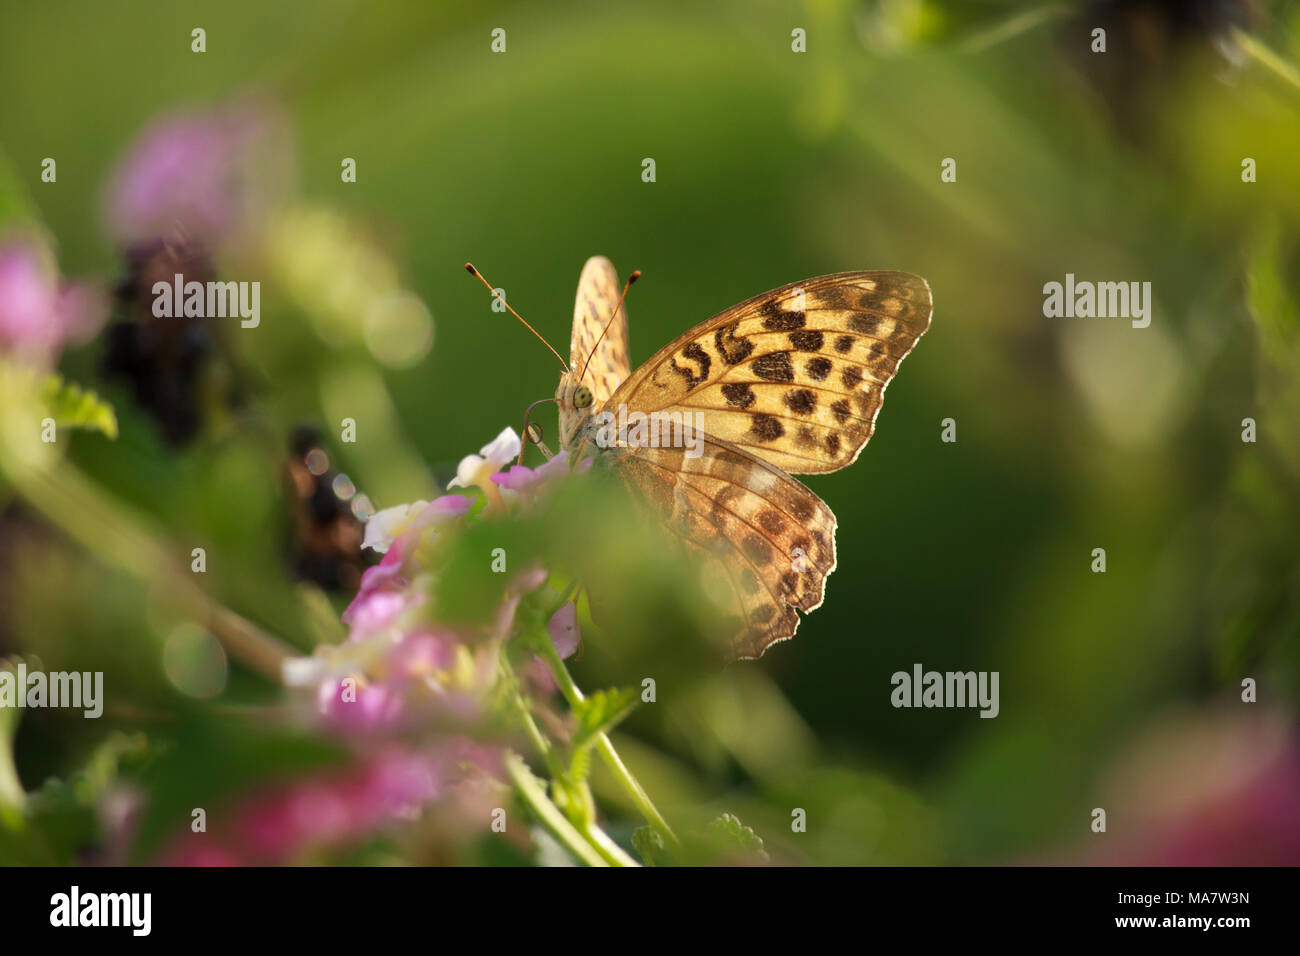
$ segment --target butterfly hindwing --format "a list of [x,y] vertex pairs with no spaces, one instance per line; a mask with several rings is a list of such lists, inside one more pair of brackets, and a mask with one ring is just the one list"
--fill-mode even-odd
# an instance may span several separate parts
[[[619,307],[621,290],[615,268],[608,258],[596,256],[587,260],[582,271],[576,296],[571,340],[570,365],[580,371],[589,360],[582,380],[592,391],[596,408],[603,405],[630,374],[628,343],[628,321],[625,307]],[[620,309],[617,316],[610,322],[616,307]]]
[[721,603],[735,616],[729,637],[733,657],[758,658],[770,644],[792,637],[799,624],[797,609],[807,613],[821,605],[826,577],[834,570],[836,517],[827,505],[803,484],[748,452],[708,436],[700,436],[699,455],[692,457],[686,449],[674,447],[619,448],[614,471],[638,497],[647,502],[669,530],[704,558],[706,570],[727,600]]
[[607,404],[613,410],[622,404],[634,411],[697,414],[702,429],[714,437],[745,450],[791,474],[835,472],[853,462],[871,435],[887,383],[929,325],[932,307],[929,287],[923,278],[901,271],[838,273],[789,285],[754,297],[693,328],[662,349],[622,383]]

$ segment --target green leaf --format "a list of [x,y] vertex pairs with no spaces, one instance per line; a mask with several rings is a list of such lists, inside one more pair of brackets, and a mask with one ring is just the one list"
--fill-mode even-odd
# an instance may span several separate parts
[[594,692],[572,710],[578,722],[573,745],[575,750],[591,746],[599,735],[607,732],[628,716],[635,707],[638,699],[636,691],[629,688],[615,689]]
[[613,689],[594,692],[572,709],[578,725],[573,737],[569,771],[570,780],[578,784],[584,783],[589,776],[591,764],[591,749],[601,734],[609,731],[626,717],[637,704],[637,693],[631,689]]
[[118,432],[118,424],[113,408],[92,391],[85,390],[78,384],[66,382],[58,375],[51,375],[42,383],[41,394],[47,413],[60,426],[99,431],[111,439],[116,439]]
[[148,744],[143,734],[112,733],[94,749],[84,767],[67,779],[50,778],[28,796],[20,812],[15,814],[12,809],[0,815],[0,859],[11,865],[70,865],[80,861],[83,854],[100,846],[105,835],[98,811],[105,795],[123,773],[142,763],[148,756]]
[[662,835],[651,826],[646,825],[636,828],[633,832],[631,839],[633,847],[641,858],[644,864],[649,867],[671,865],[672,861],[667,851]]
[[579,726],[574,743],[591,744],[598,735],[609,731],[631,713],[637,704],[638,696],[633,688],[616,688],[594,692],[581,701],[573,710]]
[[753,829],[743,824],[733,813],[723,813],[708,824],[705,836],[708,843],[720,857],[731,857],[752,858],[766,863],[769,859],[764,846],[764,841],[756,835]]

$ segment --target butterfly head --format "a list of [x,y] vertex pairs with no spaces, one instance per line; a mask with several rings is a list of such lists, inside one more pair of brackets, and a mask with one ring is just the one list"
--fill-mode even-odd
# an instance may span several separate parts
[[[588,376],[588,370],[601,344],[620,315],[624,301],[631,286],[642,274],[636,269],[629,277],[617,301],[604,322],[600,332],[579,363],[577,347],[579,318],[575,319],[575,349],[574,360],[561,377],[555,400],[559,406],[560,434],[563,447],[574,449],[575,456],[582,444],[596,433],[596,415],[611,389],[603,391],[599,403],[596,396],[602,380],[599,375]],[[623,342],[613,353],[622,355],[621,361],[626,365],[626,319],[625,314],[621,334],[615,338]],[[584,277],[594,263],[598,269],[602,262],[613,276],[613,267],[605,259],[591,259],[584,271]],[[582,291],[580,287],[579,304],[582,304]]]
[[561,446],[567,448],[573,444],[575,439],[593,419],[596,410],[594,393],[591,388],[579,379],[579,373],[573,369],[562,374],[555,397],[559,410],[560,438]]

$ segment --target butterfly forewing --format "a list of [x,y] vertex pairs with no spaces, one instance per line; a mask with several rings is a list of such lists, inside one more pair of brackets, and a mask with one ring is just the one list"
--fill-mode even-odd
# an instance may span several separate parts
[[928,327],[932,308],[929,286],[922,278],[900,271],[838,273],[786,286],[748,300],[691,329],[657,353],[626,380],[609,400],[609,407],[647,412],[698,413],[702,428],[711,435],[742,448],[791,474],[834,472],[852,463],[872,434],[885,389],[905,357]]
[[[581,382],[591,389],[596,407],[603,405],[630,374],[628,343],[628,321],[625,307],[619,307],[620,293],[617,272],[608,258],[597,256],[587,260],[582,271],[576,296],[571,340],[570,365],[577,371],[587,366]],[[619,314],[614,316],[616,306]]]

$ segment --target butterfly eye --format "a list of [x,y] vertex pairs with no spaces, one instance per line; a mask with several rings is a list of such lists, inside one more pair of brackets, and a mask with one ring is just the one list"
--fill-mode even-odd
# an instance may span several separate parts
[[580,385],[574,392],[573,398],[574,406],[579,409],[585,408],[591,405],[593,400],[593,396],[591,391],[586,385]]

